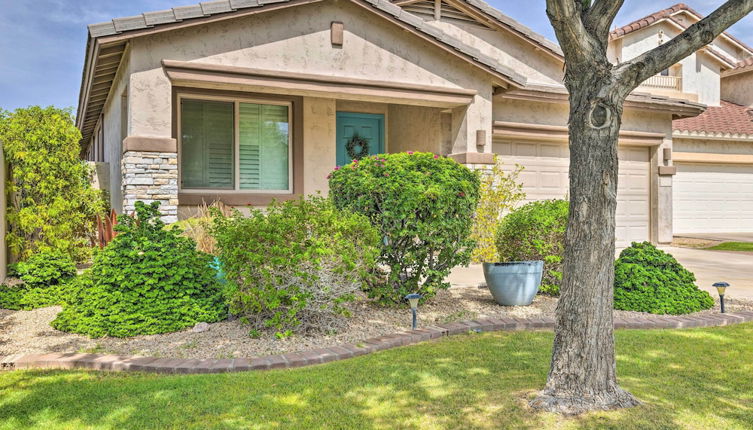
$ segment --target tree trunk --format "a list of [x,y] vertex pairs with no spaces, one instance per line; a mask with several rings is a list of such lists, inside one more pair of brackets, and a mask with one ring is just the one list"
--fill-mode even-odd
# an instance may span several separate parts
[[569,139],[570,157],[570,212],[566,235],[561,294],[556,312],[556,326],[552,362],[546,386],[540,395],[530,403],[532,407],[565,414],[576,414],[588,411],[628,407],[639,404],[636,399],[617,385],[613,327],[613,295],[615,244],[615,220],[617,200],[618,163],[618,140],[624,97],[615,87],[611,73],[606,69],[602,74],[594,71],[579,73],[569,70],[567,79],[570,95]]

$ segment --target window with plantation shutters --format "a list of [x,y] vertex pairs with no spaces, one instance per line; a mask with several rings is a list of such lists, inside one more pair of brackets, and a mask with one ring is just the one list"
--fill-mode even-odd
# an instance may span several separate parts
[[287,190],[289,186],[289,162],[288,157],[289,151],[288,106],[245,103],[240,103],[239,128],[239,159],[240,190]]
[[260,102],[209,100],[182,98],[180,115],[181,161],[181,189],[196,189],[271,192],[291,192],[291,169],[290,104],[275,104]]

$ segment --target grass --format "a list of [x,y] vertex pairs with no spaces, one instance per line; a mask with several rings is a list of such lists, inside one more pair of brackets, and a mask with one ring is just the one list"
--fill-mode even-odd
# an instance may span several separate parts
[[160,428],[189,429],[236,428],[265,429],[502,429],[750,429],[753,417],[753,323],[721,328],[666,331],[617,331],[618,369],[621,384],[645,402],[638,408],[566,418],[527,410],[526,403],[545,382],[553,334],[549,332],[497,333],[458,336],[416,346],[400,348],[350,360],[301,369],[235,374],[172,376],[74,371],[21,371],[0,373],[0,429],[141,429]]
[[724,242],[706,249],[712,250],[727,251],[744,251],[753,252],[753,242]]

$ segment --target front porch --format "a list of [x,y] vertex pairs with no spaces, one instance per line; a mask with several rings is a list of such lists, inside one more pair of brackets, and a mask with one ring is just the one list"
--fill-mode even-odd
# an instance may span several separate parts
[[219,201],[231,206],[264,206],[275,200],[296,199],[302,195],[328,191],[327,175],[337,166],[349,163],[356,155],[418,151],[448,155],[465,164],[479,164],[491,161],[491,120],[491,101],[472,89],[407,84],[296,73],[288,73],[164,60],[162,66],[171,82],[173,119],[172,139],[129,137],[124,142],[123,170],[124,211],[131,211],[136,200],[161,200],[167,222],[192,216],[197,206]]

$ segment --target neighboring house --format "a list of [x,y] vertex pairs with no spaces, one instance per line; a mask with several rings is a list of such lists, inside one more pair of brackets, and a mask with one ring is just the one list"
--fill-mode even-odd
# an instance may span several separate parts
[[[647,80],[639,90],[697,101],[707,105],[708,109],[697,117],[674,120],[673,125],[673,149],[672,160],[677,173],[673,181],[673,234],[723,232],[753,232],[753,124],[750,109],[753,104],[753,63],[753,49],[724,32],[711,44],[660,74]],[[700,20],[703,16],[684,4],[678,4],[617,29],[611,33],[610,54],[614,60],[628,60],[676,36],[690,25]]]
[[[234,206],[265,205],[274,199],[287,199],[327,189],[326,175],[337,165],[348,162],[346,144],[355,133],[369,139],[371,152],[429,151],[446,155],[473,168],[485,168],[497,153],[510,170],[518,163],[526,167],[521,176],[529,200],[568,196],[567,95],[562,83],[564,61],[559,47],[479,0],[410,1],[404,0],[223,0],[124,18],[90,26],[78,114],[84,152],[89,160],[109,163],[111,204],[118,211],[132,211],[135,200],[160,201],[167,221],[192,215],[197,205],[219,200]],[[670,242],[673,235],[673,139],[682,138],[673,128],[673,120],[696,117],[709,105],[722,107],[717,99],[723,85],[707,85],[708,75],[723,76],[750,53],[744,45],[722,36],[716,47],[694,53],[696,67],[685,63],[665,73],[685,82],[670,88],[644,86],[626,101],[619,148],[620,166],[617,218],[617,246],[623,247],[634,241]],[[656,38],[648,33],[665,21],[657,20],[643,27],[613,35],[612,56],[636,55],[632,40]],[[665,40],[675,34],[662,28]]]

